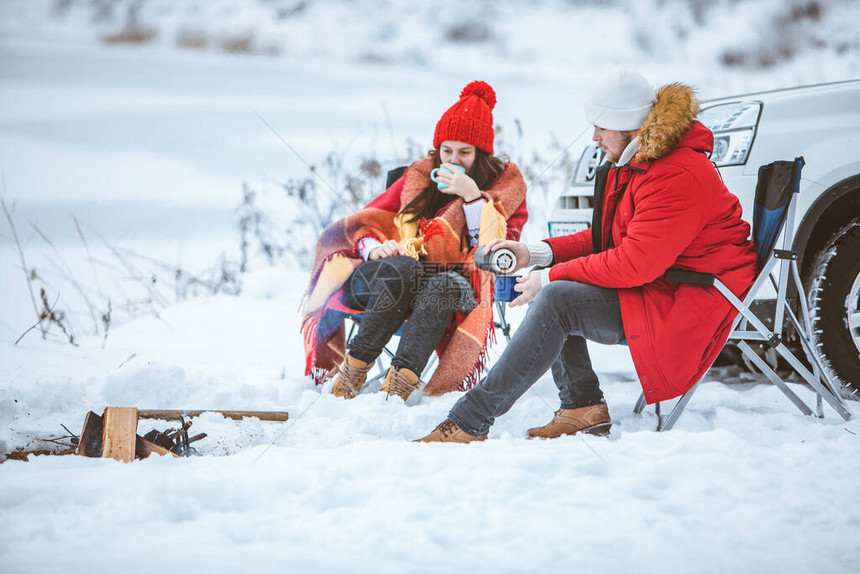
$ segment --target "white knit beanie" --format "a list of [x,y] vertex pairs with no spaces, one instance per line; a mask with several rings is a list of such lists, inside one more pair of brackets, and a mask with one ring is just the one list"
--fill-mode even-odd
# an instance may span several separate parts
[[586,100],[585,109],[588,122],[601,128],[617,131],[626,131],[639,129],[647,117],[655,98],[655,92],[646,78],[636,70],[628,66],[616,66],[596,83]]

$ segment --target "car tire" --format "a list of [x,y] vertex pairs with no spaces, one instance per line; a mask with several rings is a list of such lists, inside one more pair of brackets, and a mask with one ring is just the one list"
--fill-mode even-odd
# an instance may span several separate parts
[[823,249],[819,251],[813,263],[809,276],[807,291],[814,340],[830,372],[841,380],[846,389],[856,397],[860,395],[860,218],[856,218],[833,234]]

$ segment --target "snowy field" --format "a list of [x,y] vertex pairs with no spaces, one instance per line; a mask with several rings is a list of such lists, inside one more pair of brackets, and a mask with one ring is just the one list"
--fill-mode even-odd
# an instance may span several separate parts
[[[244,181],[258,189],[305,174],[334,150],[347,161],[402,158],[409,138],[426,146],[436,121],[468,81],[483,78],[497,89],[496,116],[512,159],[528,158],[555,138],[576,157],[589,138],[581,109],[589,78],[615,62],[635,64],[657,84],[681,79],[699,88],[702,97],[860,77],[858,2],[665,2],[480,2],[464,7],[447,0],[409,10],[409,3],[345,1],[290,2],[145,2],[139,20],[161,32],[149,44],[106,46],[98,39],[122,29],[122,18],[95,20],[90,3],[0,1],[0,192],[9,208],[27,263],[75,336],[73,347],[55,326],[45,340],[36,329],[14,343],[36,320],[11,225],[0,215],[0,453],[51,446],[38,440],[80,430],[86,412],[106,407],[287,410],[289,422],[231,421],[211,413],[195,419],[192,431],[208,433],[195,447],[201,456],[182,459],[152,458],[126,465],[107,460],[45,455],[0,463],[0,572],[390,572],[846,572],[860,572],[860,420],[845,423],[827,407],[824,419],[804,417],[774,386],[731,367],[712,370],[673,432],[657,434],[653,408],[640,417],[631,413],[640,388],[626,347],[591,346],[615,426],[609,438],[567,437],[551,441],[526,441],[525,429],[547,422],[558,404],[551,378],[546,376],[492,428],[488,442],[466,446],[411,443],[437,425],[460,395],[412,398],[407,406],[369,391],[350,402],[326,394],[306,379],[297,312],[308,275],[288,256],[272,266],[258,254],[239,278],[241,294],[185,296],[168,278],[176,267],[197,275],[239,257],[238,207]],[[211,37],[252,30],[261,54],[227,54],[213,47],[181,51],[174,42],[193,23]],[[725,54],[766,53],[774,19],[796,38],[797,53],[768,66],[728,66]],[[484,12],[494,18],[483,39],[457,40],[457,19],[474,24]],[[548,204],[534,200],[528,239],[539,239]],[[778,19],[788,4],[805,10],[818,3],[822,12],[788,23]],[[88,300],[103,305],[110,299],[113,317],[107,336]],[[808,388],[791,385],[808,404],[815,402]],[[172,425],[141,420],[140,432]],[[279,21],[270,17],[274,5],[292,14]]]

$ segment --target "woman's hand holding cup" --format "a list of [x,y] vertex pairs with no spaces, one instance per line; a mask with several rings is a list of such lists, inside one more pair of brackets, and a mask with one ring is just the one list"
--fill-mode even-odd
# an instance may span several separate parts
[[466,201],[473,201],[481,196],[481,192],[472,178],[465,173],[466,168],[458,164],[442,163],[440,168],[437,168],[431,171],[431,179],[437,183],[439,191],[449,194],[457,195],[461,197]]

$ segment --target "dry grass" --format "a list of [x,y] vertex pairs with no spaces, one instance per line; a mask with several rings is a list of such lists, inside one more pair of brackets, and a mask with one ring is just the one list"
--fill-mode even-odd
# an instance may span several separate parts
[[252,32],[246,32],[218,37],[210,34],[201,29],[191,28],[183,28],[178,32],[175,43],[178,48],[192,50],[211,50],[234,54],[263,55],[276,56],[281,54],[281,48],[274,42],[260,44]]
[[473,44],[483,43],[489,41],[493,36],[492,31],[488,25],[481,21],[475,20],[455,24],[446,30],[445,35],[446,39],[454,43]]
[[209,47],[210,42],[210,38],[204,31],[195,29],[183,28],[178,33],[176,40],[177,47],[185,49],[196,50],[203,50]]
[[830,40],[804,31],[810,24],[819,24],[824,12],[823,6],[815,0],[804,2],[786,3],[781,13],[777,14],[769,24],[770,30],[766,30],[761,39],[745,47],[727,50],[720,56],[724,66],[757,69],[766,69],[787,62],[807,47],[824,48]]
[[256,53],[254,42],[254,35],[249,32],[228,36],[223,36],[219,41],[219,45],[221,50],[228,53],[238,53],[251,54]]
[[140,25],[135,22],[130,22],[121,30],[112,34],[102,36],[101,41],[106,44],[111,45],[123,45],[125,44],[138,45],[147,43],[153,40],[157,35],[157,30]]

